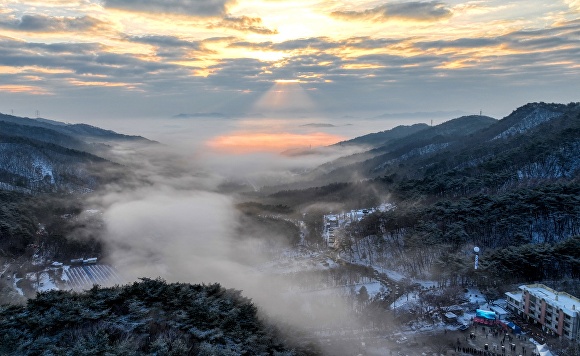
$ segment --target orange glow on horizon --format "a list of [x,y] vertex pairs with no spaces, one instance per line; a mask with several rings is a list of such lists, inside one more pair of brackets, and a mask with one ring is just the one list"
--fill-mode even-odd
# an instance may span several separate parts
[[299,134],[284,132],[279,133],[234,133],[213,138],[206,143],[208,147],[221,152],[239,154],[262,152],[274,152],[279,153],[289,149],[304,148],[330,145],[345,139],[344,137],[320,132],[305,134]]
[[52,93],[51,93],[45,89],[40,87],[27,85],[13,85],[7,84],[9,85],[0,85],[0,91],[5,91],[11,93],[22,93],[36,95],[52,95]]

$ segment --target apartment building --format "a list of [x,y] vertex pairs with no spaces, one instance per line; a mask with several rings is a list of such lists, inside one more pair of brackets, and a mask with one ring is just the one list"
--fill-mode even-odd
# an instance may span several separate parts
[[529,321],[541,326],[544,331],[571,340],[580,340],[580,316],[579,312],[580,308],[580,299],[564,292],[559,292],[541,284],[532,284],[519,286],[519,291],[505,293],[507,301],[507,307],[509,311]]

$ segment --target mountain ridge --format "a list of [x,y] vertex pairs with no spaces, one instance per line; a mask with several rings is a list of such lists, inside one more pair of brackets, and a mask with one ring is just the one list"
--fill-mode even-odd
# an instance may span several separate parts
[[67,124],[51,120],[24,118],[0,113],[0,183],[3,189],[29,193],[44,191],[91,191],[104,182],[102,172],[106,168],[113,168],[118,165],[105,157],[112,144],[126,142],[144,144],[157,144],[140,136],[125,135],[86,124]]

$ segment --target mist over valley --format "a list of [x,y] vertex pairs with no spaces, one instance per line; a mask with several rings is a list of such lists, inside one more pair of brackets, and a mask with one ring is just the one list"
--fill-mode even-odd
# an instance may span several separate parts
[[[461,325],[471,326],[476,310],[506,306],[504,293],[537,281],[578,296],[580,225],[578,172],[580,104],[529,103],[499,120],[481,114],[452,117],[435,124],[417,123],[392,127],[393,122],[370,120],[373,125],[386,124],[386,129],[348,137],[350,125],[308,125],[319,120],[234,120],[186,118],[173,119],[138,129],[137,134],[157,132],[149,138],[83,125],[0,114],[0,196],[2,200],[0,252],[0,315],[0,351],[9,354],[33,354],[39,350],[94,352],[100,349],[116,354],[124,352],[175,354],[314,354],[338,355],[439,352],[457,352]],[[537,342],[555,344],[563,355],[575,352],[574,342],[555,343],[552,335],[539,335]],[[69,299],[77,300],[81,309],[71,309]],[[474,267],[474,247],[478,247],[478,268]],[[484,346],[474,341],[468,346],[476,351]],[[458,318],[448,320],[451,309]],[[517,347],[534,347],[523,341]],[[70,339],[71,332],[83,337]]]

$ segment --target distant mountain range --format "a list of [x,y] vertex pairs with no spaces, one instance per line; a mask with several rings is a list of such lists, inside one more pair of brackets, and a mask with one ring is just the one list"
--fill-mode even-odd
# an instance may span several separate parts
[[395,180],[412,179],[438,180],[445,176],[447,181],[485,175],[501,177],[504,184],[528,184],[537,179],[571,179],[577,177],[580,164],[580,116],[580,103],[560,104],[550,104],[541,102],[526,104],[499,121],[487,116],[474,115],[464,116],[433,126],[422,124],[396,127],[390,130],[369,134],[335,144],[334,148],[358,146],[367,148],[359,153],[342,157],[334,161],[324,164],[308,173],[301,182],[284,186],[268,188],[268,191],[309,188],[334,183],[357,181],[361,179],[374,179],[384,176],[396,176]]
[[[563,104],[531,103],[518,108],[502,120],[480,115],[462,116],[435,126],[417,124],[369,134],[336,144],[328,149],[338,150],[354,146],[362,148],[362,152],[345,156],[322,165],[304,175],[300,183],[267,188],[268,191],[308,188],[332,183],[371,179],[389,176],[396,180],[405,179],[445,180],[464,179],[492,175],[506,184],[520,185],[543,179],[572,179],[576,177],[580,162],[576,157],[580,156],[580,103]],[[95,188],[99,183],[100,175],[93,172],[103,165],[115,165],[107,160],[107,152],[112,144],[123,142],[150,144],[154,143],[140,136],[125,135],[84,124],[67,124],[51,120],[24,118],[0,113],[0,188],[23,191],[50,190],[74,191]],[[218,113],[202,114],[203,116],[223,117]],[[293,152],[286,154],[297,156],[310,152]]]
[[148,144],[154,143],[142,137],[125,135],[85,124],[67,124],[51,120],[26,118],[10,115],[0,114],[0,189],[24,192],[47,191],[81,191],[92,190],[102,182],[103,176],[99,172],[108,166],[116,165],[104,158],[111,144],[125,142]]

